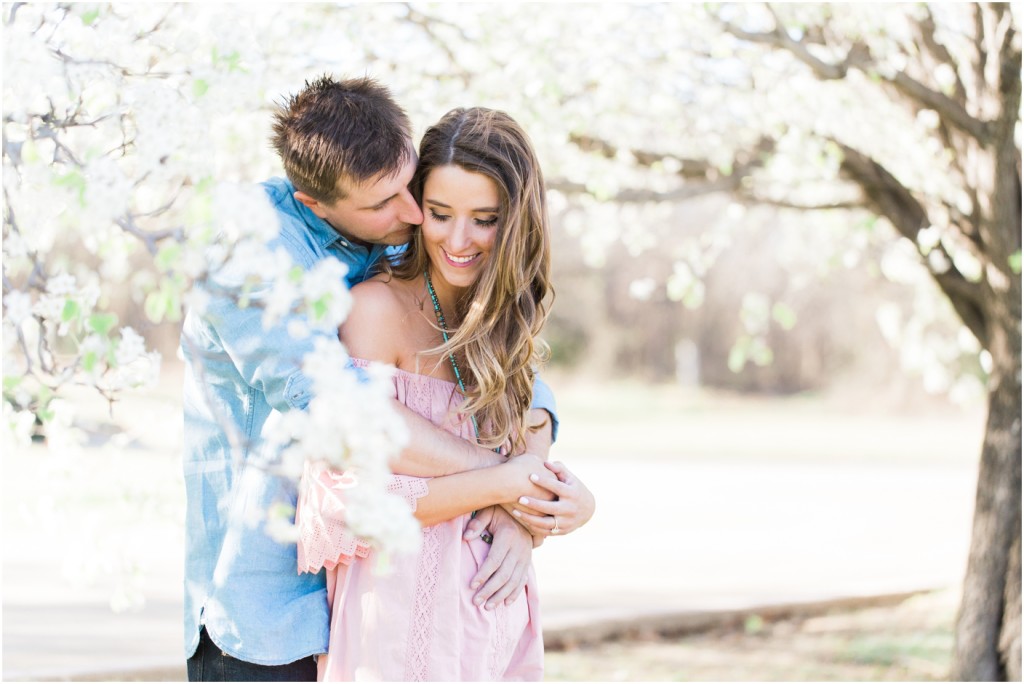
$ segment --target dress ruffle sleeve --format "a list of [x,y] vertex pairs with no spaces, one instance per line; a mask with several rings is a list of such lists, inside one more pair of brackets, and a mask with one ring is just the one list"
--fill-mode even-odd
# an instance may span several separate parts
[[[355,478],[346,473],[341,473],[322,464],[307,462],[304,469],[296,513],[297,541],[297,572],[317,573],[322,567],[332,571],[338,564],[349,565],[357,558],[366,558],[371,548],[369,542],[354,535],[346,524],[345,490],[357,485]],[[428,493],[428,479],[393,474],[386,490],[405,499],[412,511],[416,510],[416,501]]]

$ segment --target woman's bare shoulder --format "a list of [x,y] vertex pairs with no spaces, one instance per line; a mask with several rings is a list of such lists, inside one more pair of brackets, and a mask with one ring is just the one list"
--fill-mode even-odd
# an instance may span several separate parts
[[386,363],[397,364],[402,352],[402,322],[407,314],[406,289],[401,282],[378,275],[351,288],[352,307],[340,330],[340,337],[352,356]]

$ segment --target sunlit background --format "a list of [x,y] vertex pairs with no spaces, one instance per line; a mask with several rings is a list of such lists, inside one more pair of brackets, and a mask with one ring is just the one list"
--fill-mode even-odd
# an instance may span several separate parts
[[[587,526],[536,551],[551,680],[933,679],[946,677],[952,662],[954,625],[967,560],[989,376],[996,364],[937,283],[939,273],[979,283],[988,264],[959,230],[979,200],[970,165],[945,117],[895,86],[903,73],[955,99],[965,77],[956,64],[972,45],[960,27],[973,6],[803,6],[454,4],[436,5],[4,5],[4,353],[6,446],[3,459],[3,675],[5,679],[185,678],[181,623],[184,492],[181,474],[180,315],[189,301],[189,226],[211,182],[254,183],[283,172],[267,141],[273,104],[322,73],[374,76],[388,85],[415,123],[415,137],[452,107],[480,105],[506,110],[528,130],[543,162],[554,229],[554,307],[544,332],[552,357],[543,373],[559,400],[561,433],[552,453],[585,481],[598,499],[597,514]],[[12,314],[12,292],[46,289],[38,265],[75,275],[81,312],[56,308],[54,328],[95,311],[113,313],[163,356],[155,384],[104,396],[82,379],[83,335],[58,330],[60,419],[41,416],[51,433],[12,418],[17,407],[48,407],[51,396],[29,386],[19,329],[32,316]],[[872,203],[844,161],[852,150],[876,161],[916,198],[931,220],[911,239]],[[1020,286],[1019,236],[999,266]],[[1007,7],[990,20],[1015,30],[1018,21]],[[840,64],[847,71],[824,79],[815,64]],[[964,97],[975,117],[996,111],[970,104],[976,81]],[[869,52],[853,63],[855,44]]]

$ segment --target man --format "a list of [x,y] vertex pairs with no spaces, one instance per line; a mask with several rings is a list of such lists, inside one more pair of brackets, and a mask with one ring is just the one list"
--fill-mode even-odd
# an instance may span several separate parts
[[[303,410],[309,403],[311,381],[300,372],[302,357],[314,347],[314,337],[292,339],[287,318],[267,331],[262,328],[259,307],[242,308],[230,297],[214,297],[204,313],[188,312],[182,331],[182,348],[188,363],[184,389],[186,494],[185,646],[190,680],[312,681],[316,678],[315,655],[327,651],[329,612],[323,575],[297,575],[295,545],[281,545],[266,536],[262,525],[251,525],[276,499],[296,497],[290,486],[264,469],[233,461],[232,443],[247,457],[271,411]],[[407,187],[417,163],[407,117],[384,88],[369,78],[338,82],[326,76],[310,83],[276,112],[273,140],[288,177],[263,183],[282,227],[272,247],[283,247],[305,271],[323,259],[338,259],[348,266],[348,286],[360,282],[389,246],[404,245],[423,216]],[[397,473],[434,477],[493,464],[502,457],[455,437],[395,402],[394,407],[410,429],[410,444],[395,467]],[[500,601],[522,589],[523,569],[532,550],[532,537],[503,509],[486,511],[493,538],[492,553],[473,582],[483,600]],[[532,421],[546,423],[530,440],[530,450],[544,458],[557,429],[553,398],[545,385],[537,383]],[[574,510],[580,525],[593,514],[592,496]]]

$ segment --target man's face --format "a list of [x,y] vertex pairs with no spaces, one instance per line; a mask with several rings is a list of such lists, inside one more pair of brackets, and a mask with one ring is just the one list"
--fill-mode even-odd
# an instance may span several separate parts
[[411,238],[412,226],[422,223],[424,215],[407,188],[416,168],[416,158],[411,158],[395,177],[384,177],[359,184],[347,183],[344,178],[337,181],[345,197],[329,205],[318,203],[309,207],[315,214],[326,221],[342,236],[358,242],[392,245],[406,244]]

